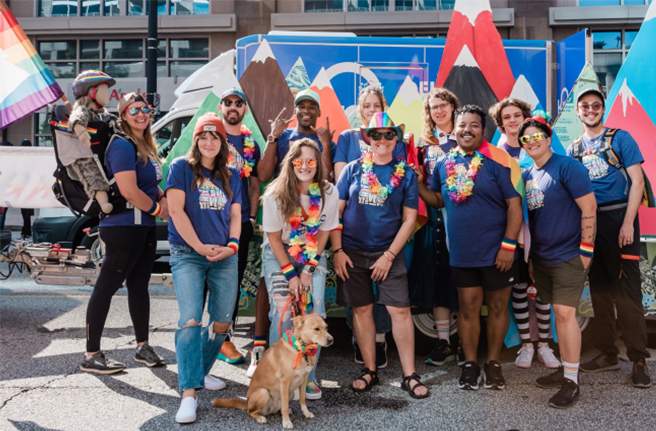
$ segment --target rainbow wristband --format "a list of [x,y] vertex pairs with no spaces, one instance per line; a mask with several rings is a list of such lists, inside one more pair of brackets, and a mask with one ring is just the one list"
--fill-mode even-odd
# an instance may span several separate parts
[[151,216],[156,216],[160,213],[161,209],[160,205],[158,202],[154,201],[153,205],[149,211],[148,210],[148,214],[153,215]]
[[581,241],[580,244],[580,255],[585,257],[592,258],[594,253],[594,244]]
[[316,267],[318,266],[318,261],[315,259],[313,258],[308,260],[307,265],[313,266]]
[[504,237],[500,248],[505,251],[514,252],[517,246],[517,241],[515,240],[511,240],[507,238]]
[[237,254],[239,249],[239,240],[236,238],[230,238],[226,246],[232,249],[233,249],[234,253]]
[[290,262],[288,264],[282,267],[281,268],[282,271],[286,279],[289,281],[298,275],[296,273],[293,266]]

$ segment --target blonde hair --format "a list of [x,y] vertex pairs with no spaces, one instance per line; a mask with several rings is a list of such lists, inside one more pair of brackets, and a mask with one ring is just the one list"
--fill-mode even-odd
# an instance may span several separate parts
[[[364,104],[367,98],[371,94],[376,95],[380,102],[384,113],[387,107],[387,103],[383,93],[383,88],[378,84],[371,84],[361,90],[358,101],[358,114],[362,120],[362,113],[364,109]],[[364,124],[362,125],[366,126],[369,124]]]
[[[137,148],[137,152],[138,160],[141,160],[145,165],[149,162],[151,154],[156,159],[161,162],[161,160],[159,160],[157,147],[151,131],[152,121],[152,117],[149,116],[148,126],[144,131],[142,137],[137,136],[123,117],[129,109],[126,108],[118,120],[117,124],[121,132],[128,136],[135,144]],[[139,96],[139,93],[128,93],[129,98]]]
[[505,130],[503,126],[502,112],[504,108],[511,106],[516,107],[520,109],[525,120],[526,119],[531,117],[531,105],[521,100],[512,98],[506,98],[501,101],[493,105],[489,110],[489,114],[495,123],[498,129],[503,133],[505,133]]
[[455,118],[455,112],[460,106],[456,95],[447,89],[439,87],[440,88],[433,88],[426,97],[424,101],[424,111],[423,115],[424,121],[424,125],[422,137],[425,140],[430,140],[434,135],[436,124],[433,120],[431,115],[430,102],[431,98],[439,98],[452,105],[452,113],[453,111],[451,122],[453,126]]
[[214,138],[220,139],[221,143],[221,147],[217,156],[215,156],[214,163],[211,174],[211,179],[216,178],[220,180],[229,199],[231,199],[233,194],[229,182],[230,177],[232,173],[227,167],[228,155],[230,151],[227,141],[219,134],[214,132],[205,131],[197,135],[193,143],[186,156],[187,161],[190,165],[195,177],[195,181],[191,185],[192,192],[196,186],[200,187],[204,181],[205,177],[202,172],[202,155],[198,147],[198,140],[206,134],[210,134]]
[[303,138],[292,143],[287,154],[282,161],[281,166],[280,175],[268,185],[262,198],[262,203],[269,196],[273,196],[276,198],[280,212],[284,215],[285,220],[289,220],[300,205],[300,200],[298,190],[299,185],[298,180],[294,171],[293,161],[301,156],[303,146],[310,148],[314,151],[317,164],[316,171],[312,182],[321,184],[320,189],[322,210],[325,202],[325,189],[329,183],[322,180],[323,176],[323,168],[321,158],[321,152],[316,142],[308,138]]

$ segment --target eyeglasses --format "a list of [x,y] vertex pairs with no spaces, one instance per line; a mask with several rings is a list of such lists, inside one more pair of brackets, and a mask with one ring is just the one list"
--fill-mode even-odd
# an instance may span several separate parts
[[591,109],[593,111],[598,111],[602,109],[603,105],[602,103],[596,103],[590,104],[590,105],[586,103],[581,103],[578,105],[582,112],[583,111],[587,111]]
[[222,102],[224,106],[228,107],[232,106],[233,102],[237,108],[241,108],[244,104],[245,102],[241,100],[236,100],[234,101],[230,99],[224,99]]
[[144,114],[149,114],[149,113],[151,109],[150,107],[146,105],[139,108],[137,107],[129,108],[128,111],[131,116],[135,116],[140,112],[142,112]]
[[519,138],[520,143],[525,145],[531,142],[531,138],[536,142],[542,141],[546,136],[543,132],[538,132],[531,135],[524,135],[520,137]]
[[368,135],[372,140],[377,141],[384,137],[386,140],[391,141],[398,134],[394,131],[390,131],[382,133],[382,132],[375,131],[371,131]]
[[442,103],[431,107],[431,110],[439,111],[442,110],[446,110],[452,104],[446,103]]
[[316,167],[317,165],[317,160],[312,158],[303,160],[303,159],[298,158],[300,159],[294,159],[292,162],[293,166],[298,169],[301,169],[305,163],[307,167],[311,169]]

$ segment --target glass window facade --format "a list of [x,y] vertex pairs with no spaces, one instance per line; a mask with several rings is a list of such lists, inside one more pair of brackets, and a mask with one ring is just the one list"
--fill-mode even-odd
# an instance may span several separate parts
[[[36,17],[55,17],[88,16],[115,16],[120,15],[120,0],[37,0],[36,4],[37,6]],[[134,0],[137,1],[144,1],[142,0]]]
[[344,4],[343,0],[305,0],[305,12],[344,12]]
[[353,12],[388,11],[392,10],[396,11],[439,10],[449,10],[454,8],[455,0],[394,0],[393,4],[388,0],[304,0],[304,12]]
[[[209,14],[209,0],[157,0],[158,15],[204,15]],[[128,0],[128,15],[144,15],[148,7],[147,0]]]
[[[38,51],[45,63],[51,70],[56,78],[73,78],[82,71],[91,69],[102,70],[115,77],[145,77],[146,58],[145,39],[83,39],[81,40],[41,41],[37,43]],[[195,38],[187,39],[176,38],[158,40],[158,77],[167,77],[172,76],[187,77],[209,60],[209,38]]]
[[608,6],[631,5],[640,5],[651,4],[652,0],[578,0],[579,6]]
[[593,31],[593,37],[594,59],[594,68],[599,78],[606,93],[610,90],[621,67],[637,34],[638,30],[613,30],[611,31]]

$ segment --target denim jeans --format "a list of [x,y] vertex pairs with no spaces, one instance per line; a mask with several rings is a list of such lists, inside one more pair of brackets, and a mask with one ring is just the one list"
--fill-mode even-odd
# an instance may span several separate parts
[[[281,334],[292,328],[292,310],[291,305],[285,306],[290,297],[288,283],[282,272],[279,264],[269,244],[263,247],[262,261],[264,274],[270,305],[269,317],[271,322],[269,334],[269,347],[279,340],[279,327],[282,314]],[[313,311],[326,319],[325,307],[326,259],[325,253],[322,253],[316,270],[313,275],[312,284]],[[309,376],[308,381],[314,381],[316,364]],[[296,272],[300,274],[303,266],[299,264],[294,264]],[[319,348],[317,355],[317,365],[321,349]],[[294,259],[287,253],[289,258],[292,263]],[[286,252],[289,247],[285,246]]]
[[[227,333],[220,334],[213,331],[213,322],[232,323],[232,315],[238,291],[237,287],[238,259],[235,254],[221,261],[211,262],[193,250],[185,246],[171,245],[170,263],[172,271],[175,292],[180,312],[180,316],[175,335],[176,356],[178,365],[179,388],[181,392],[188,389],[204,389],[204,376],[209,373],[218,355],[226,337]],[[209,324],[202,330],[203,291],[206,280],[209,288],[208,300]],[[196,321],[198,325],[183,326]]]

